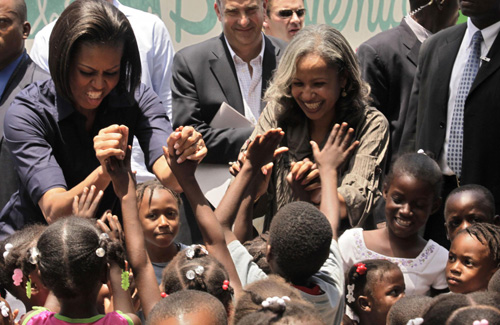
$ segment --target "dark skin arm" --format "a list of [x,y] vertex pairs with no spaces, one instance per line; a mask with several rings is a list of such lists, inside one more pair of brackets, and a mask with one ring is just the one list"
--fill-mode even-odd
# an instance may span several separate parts
[[[235,179],[229,188],[215,212],[220,223],[224,231],[226,242],[229,243],[244,235],[246,240],[251,232],[252,220],[252,214],[248,212],[247,205],[253,203],[257,190],[265,177],[270,175],[272,164],[272,160],[280,154],[285,152],[289,149],[284,147],[276,149],[285,133],[280,129],[272,129],[267,131],[264,135],[258,135],[249,146],[246,153],[246,158],[244,163]],[[234,232],[231,229],[234,223],[239,229]],[[238,230],[240,235],[235,235]],[[239,220],[235,220],[237,215]]]
[[[225,267],[229,275],[232,288],[233,287],[236,298],[240,295],[242,290],[240,281],[227,247],[223,231],[215,216],[208,202],[204,196],[198,184],[194,175],[197,166],[197,162],[186,161],[180,165],[177,161],[178,157],[175,153],[164,147],[164,155],[172,171],[177,178],[186,195],[195,215],[197,223],[202,234],[203,240],[208,251],[213,256]],[[167,142],[171,148],[171,142]]]
[[131,150],[130,146],[124,160],[119,160],[113,157],[107,161],[106,166],[112,180],[114,189],[116,194],[120,200],[121,204],[123,219],[123,224],[125,235],[125,240],[129,262],[134,272],[135,281],[144,314],[147,319],[149,313],[156,303],[161,300],[160,291],[157,282],[153,267],[149,259],[144,242],[144,236],[139,218],[136,200],[136,191],[135,178],[130,166],[130,158]]
[[353,142],[354,131],[351,127],[349,130],[346,122],[341,125],[336,124],[333,128],[322,150],[320,152],[318,144],[311,140],[314,158],[318,167],[320,176],[322,180],[322,188],[320,209],[326,216],[331,226],[333,234],[333,238],[337,241],[337,233],[340,217],[340,203],[338,199],[337,184],[340,166],[350,157],[359,144],[358,140]]

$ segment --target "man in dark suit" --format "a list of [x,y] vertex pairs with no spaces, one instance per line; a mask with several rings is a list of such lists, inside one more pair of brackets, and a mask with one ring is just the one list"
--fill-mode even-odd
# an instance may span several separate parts
[[35,64],[30,58],[25,49],[25,39],[29,36],[31,27],[27,19],[27,8],[24,0],[0,0],[0,36],[0,177],[1,181],[0,192],[0,210],[7,203],[11,196],[18,189],[17,173],[16,173],[9,153],[6,146],[3,145],[3,125],[5,113],[16,95],[26,86],[34,81],[39,80],[48,79],[50,76]]
[[264,20],[265,0],[217,0],[214,6],[217,15],[222,24],[223,33],[219,36],[181,50],[174,56],[172,89],[173,99],[173,122],[174,128],[181,125],[192,125],[202,134],[209,152],[203,162],[209,163],[224,164],[237,159],[238,153],[244,142],[250,135],[254,128],[213,128],[209,125],[224,101],[250,120],[256,121],[265,104],[261,99],[286,43],[275,38],[267,37],[262,34],[262,25]]
[[[394,159],[398,152],[412,86],[418,60],[419,49],[423,41],[433,34],[456,23],[458,16],[458,0],[438,0],[431,3],[427,0],[410,0],[410,13],[404,18],[399,26],[382,32],[361,44],[357,52],[360,63],[363,79],[369,83],[371,88],[372,105],[382,112],[390,122],[391,144],[388,157],[390,163]],[[388,162],[387,167],[391,166]]]
[[[498,34],[500,30],[500,0],[460,0],[460,6],[463,14],[469,17],[467,23],[447,29],[429,38],[421,48],[402,144],[407,148],[422,149],[436,157],[444,174],[443,201],[452,189],[463,184],[479,184],[488,188],[496,199],[496,210],[500,209],[500,171],[498,165],[500,158],[500,90],[500,38]],[[445,232],[443,225],[444,221],[441,214],[440,218],[430,218],[426,228],[426,237],[442,242]],[[464,80],[462,76],[468,74],[470,62],[474,62],[474,56],[477,63],[474,75],[466,93],[462,92]],[[456,131],[463,135],[457,150],[456,149]],[[456,116],[461,111],[461,124],[457,124]],[[458,156],[448,155],[454,151],[458,151]]]

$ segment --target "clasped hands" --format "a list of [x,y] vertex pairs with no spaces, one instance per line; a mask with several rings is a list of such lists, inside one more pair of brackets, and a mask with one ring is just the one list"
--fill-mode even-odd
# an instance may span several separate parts
[[[114,124],[99,131],[98,135],[94,137],[94,148],[96,152],[96,156],[104,170],[106,170],[106,162],[111,157],[115,157],[122,161],[125,157],[128,143],[129,131],[128,126]],[[200,133],[190,126],[186,127],[181,126],[174,131],[170,136],[168,140],[175,150],[178,163],[182,163],[186,160],[191,160],[200,162],[206,155],[207,151],[205,144]]]

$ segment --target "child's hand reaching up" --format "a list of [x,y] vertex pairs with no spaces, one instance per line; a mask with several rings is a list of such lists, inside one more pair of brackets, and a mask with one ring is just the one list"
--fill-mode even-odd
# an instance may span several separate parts
[[314,140],[310,142],[312,148],[315,161],[321,174],[322,169],[329,170],[338,170],[347,160],[357,147],[359,145],[359,141],[352,142],[354,135],[354,130],[348,127],[347,123],[342,123],[342,125],[335,124],[321,152],[318,145]]
[[176,132],[173,132],[167,140],[167,147],[163,146],[164,155],[170,168],[181,186],[183,182],[193,178],[199,161],[191,160],[186,160],[182,159],[180,154],[178,150],[174,146],[176,145],[177,137],[175,136]]
[[285,147],[276,148],[282,140],[284,133],[281,128],[277,128],[268,130],[264,135],[257,135],[247,148],[245,164],[255,169],[261,169],[265,173],[263,167],[270,163],[275,158],[279,155],[289,150]]
[[321,188],[321,202],[320,209],[325,215],[329,221],[332,229],[334,239],[337,240],[337,232],[340,216],[340,206],[337,189],[338,175],[338,171],[357,147],[360,141],[351,142],[354,136],[354,130],[348,127],[347,123],[342,123],[342,125],[335,124],[321,152],[318,145],[313,141],[310,142],[312,147],[314,158],[319,170],[320,176],[322,181]]
[[101,199],[103,195],[103,191],[101,190],[95,195],[96,188],[93,184],[90,188],[85,187],[80,197],[75,196],[73,201],[72,210],[73,215],[85,218],[94,218]]
[[111,157],[105,161],[105,167],[107,172],[111,178],[113,185],[114,190],[116,195],[120,198],[128,193],[129,177],[136,178],[131,170],[130,157],[131,159],[131,146],[128,146],[126,152],[125,158],[122,161],[114,157]]

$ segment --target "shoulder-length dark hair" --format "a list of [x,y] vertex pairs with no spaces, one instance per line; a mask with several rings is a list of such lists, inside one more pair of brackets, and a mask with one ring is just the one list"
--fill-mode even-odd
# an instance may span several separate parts
[[351,125],[361,114],[368,103],[370,88],[368,84],[362,80],[357,59],[350,45],[341,33],[334,28],[323,24],[324,25],[311,25],[304,28],[295,36],[287,47],[274,74],[272,81],[265,94],[265,100],[275,105],[278,109],[278,120],[282,123],[292,123],[305,117],[291,93],[291,84],[296,71],[296,66],[299,60],[309,54],[316,54],[322,57],[330,67],[338,69],[339,75],[344,75],[347,81],[345,88],[346,96],[338,98],[335,108],[337,116],[343,121],[348,121]]
[[70,101],[73,99],[69,83],[69,74],[72,60],[82,43],[99,44],[113,46],[123,45],[123,52],[120,67],[120,79],[118,84],[119,90],[132,94],[140,83],[141,73],[141,63],[135,35],[126,16],[111,4],[102,0],[76,0],[66,8],[58,19],[51,34],[49,44],[49,69],[58,94]]

